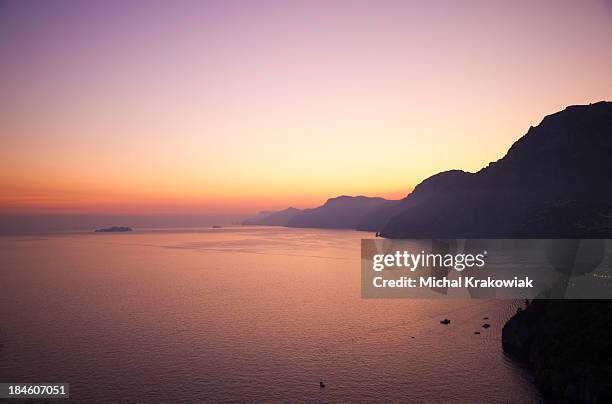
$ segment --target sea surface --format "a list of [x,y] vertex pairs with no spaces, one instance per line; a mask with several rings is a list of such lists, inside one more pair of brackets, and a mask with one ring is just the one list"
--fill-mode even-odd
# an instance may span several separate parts
[[[259,227],[231,227],[218,229],[175,229],[136,231],[129,233],[63,233],[0,237],[0,382],[70,382],[70,400],[56,400],[63,403],[248,402],[446,402],[529,403],[541,402],[529,371],[507,358],[501,350],[501,327],[521,303],[507,300],[365,300],[360,297],[360,239],[373,237],[367,232]],[[442,318],[452,319],[448,326],[439,323]],[[493,325],[488,329],[480,328],[485,321]],[[327,387],[318,387],[322,377]]]

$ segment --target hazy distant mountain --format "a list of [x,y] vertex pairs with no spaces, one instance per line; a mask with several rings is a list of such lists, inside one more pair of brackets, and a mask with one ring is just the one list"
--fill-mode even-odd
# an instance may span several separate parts
[[295,227],[345,228],[354,229],[358,228],[365,219],[371,214],[382,208],[389,207],[398,202],[392,201],[381,198],[374,198],[363,196],[341,196],[334,198],[328,199],[325,204],[319,207],[311,209],[305,209],[297,215],[289,222],[288,226]]
[[244,225],[253,225],[257,224],[262,220],[274,213],[273,211],[260,211],[254,216],[250,218],[246,219],[241,223]]
[[363,196],[341,196],[334,198],[328,199],[324,205],[316,208],[302,210],[291,208],[276,212],[261,212],[256,216],[244,221],[242,225],[266,225],[296,227],[331,228],[338,228],[372,230],[379,230],[394,211],[393,207],[398,205],[399,201],[393,201],[382,198],[375,198]]
[[290,221],[298,214],[302,211],[295,208],[290,207],[284,210],[274,212],[266,211],[261,212],[257,215],[255,217],[244,220],[242,224],[245,225],[256,225],[279,226],[287,226]]
[[612,169],[612,102],[600,102],[595,104],[569,107],[562,111],[546,117],[537,127],[533,127],[511,147],[505,157],[476,173],[449,171],[432,176],[416,187],[412,193],[401,202],[401,212],[390,219],[382,231],[384,237],[407,238],[550,237],[601,237],[612,236],[612,188],[610,184]]

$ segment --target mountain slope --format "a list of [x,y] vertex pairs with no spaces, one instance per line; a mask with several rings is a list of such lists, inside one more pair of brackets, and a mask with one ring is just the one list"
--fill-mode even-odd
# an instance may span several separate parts
[[295,208],[290,207],[282,211],[271,212],[267,211],[261,212],[259,214],[252,218],[247,219],[242,222],[242,225],[253,225],[276,226],[287,226],[290,221],[298,214],[302,211]]
[[396,201],[391,201],[381,198],[374,198],[362,196],[342,196],[334,198],[328,199],[325,204],[319,207],[311,209],[305,209],[297,215],[289,222],[288,226],[293,227],[339,228],[343,228],[354,229],[358,228],[368,215],[377,210],[396,203]]
[[612,386],[609,382],[612,375],[612,368],[609,353],[612,345],[612,300],[533,300],[525,310],[518,311],[504,326],[502,332],[502,345],[505,352],[532,365],[535,375],[535,383],[543,394],[553,402],[570,403],[612,403]]
[[612,234],[612,188],[608,187],[612,165],[612,102],[600,102],[595,104],[569,107],[562,111],[546,117],[537,127],[533,127],[511,147],[505,157],[476,173],[449,171],[432,176],[418,185],[412,193],[401,202],[401,212],[391,218],[382,231],[383,237],[404,238],[552,237],[604,237]]
[[375,198],[363,196],[340,196],[335,198],[330,198],[322,205],[316,208],[302,210],[291,208],[275,212],[261,212],[254,217],[243,221],[242,225],[262,225],[296,227],[315,228],[333,228],[354,229],[375,231],[381,228],[390,216],[397,211],[392,209],[399,206],[399,201],[387,200],[383,198]]

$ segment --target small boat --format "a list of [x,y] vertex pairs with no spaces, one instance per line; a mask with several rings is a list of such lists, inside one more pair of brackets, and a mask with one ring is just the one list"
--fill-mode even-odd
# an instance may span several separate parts
[[447,319],[443,319],[445,320],[441,320],[440,323],[446,325],[450,324],[451,320]]
[[326,386],[322,378],[320,380],[320,388],[325,388]]

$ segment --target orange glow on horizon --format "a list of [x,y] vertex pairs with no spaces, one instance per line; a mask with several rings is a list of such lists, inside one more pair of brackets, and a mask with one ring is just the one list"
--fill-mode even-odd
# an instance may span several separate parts
[[609,40],[612,36],[612,10],[607,3],[595,0],[582,2],[479,2],[438,4],[401,2],[312,2],[281,5],[262,2],[259,7],[233,6],[224,2],[187,2],[179,7],[169,3],[149,8],[137,2],[124,4],[102,3],[81,7],[45,3],[11,2],[2,7],[0,98],[0,213],[102,212],[141,213],[229,213],[314,207],[337,195],[365,195],[400,199],[428,176],[453,168],[474,172],[503,156],[511,144],[545,116],[571,105],[612,99],[612,56]]
[[[0,196],[0,213],[111,213],[115,214],[160,213],[188,213],[192,214],[229,213],[242,213],[247,214],[264,210],[280,210],[291,206],[299,209],[316,207],[324,203],[328,198],[340,195],[326,193],[288,194],[280,190],[275,194],[268,189],[259,193],[251,192],[246,195],[227,196],[222,194],[214,195],[197,195],[189,192],[177,193],[149,193],[105,191],[79,188],[70,189],[56,189],[38,187],[30,189],[5,189],[4,194]],[[394,192],[379,192],[365,196],[377,196],[393,199],[403,198],[408,192],[403,190]],[[346,195],[357,195],[363,193],[347,191]]]

